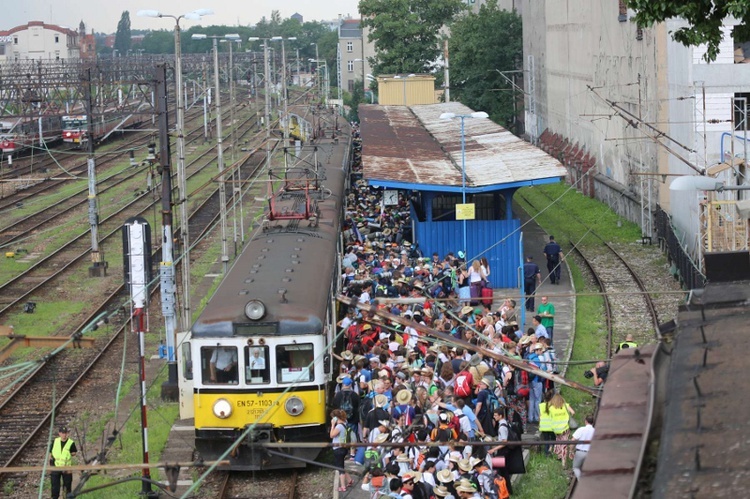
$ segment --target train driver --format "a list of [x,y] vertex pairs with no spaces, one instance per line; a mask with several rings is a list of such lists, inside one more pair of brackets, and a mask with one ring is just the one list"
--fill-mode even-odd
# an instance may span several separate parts
[[235,347],[223,347],[219,346],[214,351],[210,360],[210,381],[216,383],[238,383],[238,372],[237,368],[238,362],[237,351]]

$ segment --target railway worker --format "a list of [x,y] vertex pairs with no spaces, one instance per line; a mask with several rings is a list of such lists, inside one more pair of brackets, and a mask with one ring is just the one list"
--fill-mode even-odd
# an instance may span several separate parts
[[548,334],[549,334],[550,344],[552,344],[553,338],[554,321],[555,313],[555,308],[553,304],[549,303],[547,295],[546,296],[541,297],[541,303],[537,310],[537,315],[541,317],[541,323],[545,328]]
[[541,274],[538,265],[533,262],[533,256],[527,256],[523,267],[524,281],[524,292],[526,296],[525,307],[527,311],[533,312],[535,308],[534,305],[534,296],[536,289],[541,283]]
[[[578,443],[575,448],[575,453],[572,466],[576,478],[580,478],[581,474],[581,469],[584,462],[590,449],[590,444],[586,443]],[[593,415],[589,414],[585,418],[585,426],[577,428],[572,436],[572,439],[578,441],[590,441],[594,438],[595,430],[593,426]]]
[[215,348],[210,360],[210,381],[216,383],[236,383],[238,379],[237,369],[238,361],[236,348],[219,346]]
[[[57,438],[55,438],[50,448],[50,456],[49,465],[56,467],[72,466],[72,458],[77,454],[77,449],[74,441],[68,437],[68,428],[62,425],[59,429]],[[63,497],[66,497],[72,490],[72,472],[51,471],[51,485],[52,499],[59,499],[61,482],[64,490]]]
[[621,342],[616,349],[615,353],[617,353],[621,350],[631,348],[637,348],[639,345],[635,342],[632,334],[627,334],[624,342]]
[[545,246],[543,253],[545,255],[547,262],[547,267],[551,284],[560,284],[561,266],[561,262],[564,261],[564,255],[560,246],[555,240],[554,235],[549,235],[549,241]]

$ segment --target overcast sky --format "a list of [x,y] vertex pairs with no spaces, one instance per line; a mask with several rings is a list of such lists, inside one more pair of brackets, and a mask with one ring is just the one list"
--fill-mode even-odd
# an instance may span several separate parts
[[279,10],[282,18],[287,18],[296,12],[302,15],[305,21],[336,19],[339,14],[357,17],[357,0],[167,0],[72,0],[68,1],[50,0],[0,0],[0,5],[6,5],[0,20],[0,30],[7,30],[32,20],[61,25],[77,29],[81,19],[86,23],[88,33],[93,29],[98,32],[114,33],[123,10],[130,11],[131,29],[151,29],[174,28],[174,21],[166,19],[155,19],[136,17],[136,11],[143,9],[155,9],[167,14],[179,15],[200,8],[214,9],[215,14],[200,21],[181,21],[181,26],[188,28],[196,24],[253,25],[263,16],[270,18],[271,10]]

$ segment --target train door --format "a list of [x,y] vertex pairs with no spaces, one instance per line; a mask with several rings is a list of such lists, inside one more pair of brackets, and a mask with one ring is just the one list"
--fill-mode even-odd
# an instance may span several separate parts
[[189,332],[176,333],[178,349],[177,355],[178,359],[178,379],[180,411],[180,419],[187,419],[194,418],[194,406],[193,387],[194,389],[193,374],[192,345],[189,339]]

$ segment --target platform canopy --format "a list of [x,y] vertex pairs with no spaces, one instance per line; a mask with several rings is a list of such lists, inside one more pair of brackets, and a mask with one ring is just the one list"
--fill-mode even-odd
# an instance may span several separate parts
[[[461,123],[458,115],[469,115],[474,111],[462,104],[453,102],[433,105],[399,106],[359,105],[363,143],[362,159],[364,179],[372,186],[401,189],[428,190],[442,192],[462,192]],[[560,162],[537,147],[519,138],[487,118],[465,118],[466,193],[476,193],[558,182],[566,174],[566,170]],[[457,117],[450,119],[440,119],[444,113],[454,113]]]

